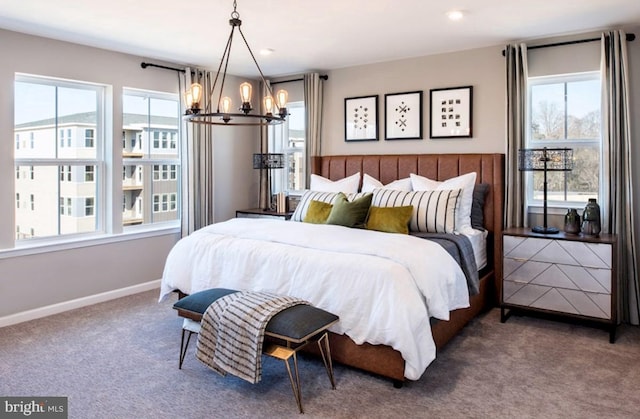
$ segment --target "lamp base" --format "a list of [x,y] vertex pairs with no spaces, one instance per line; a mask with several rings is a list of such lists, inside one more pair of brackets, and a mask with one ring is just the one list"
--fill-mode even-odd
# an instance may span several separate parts
[[555,234],[559,233],[559,229],[554,227],[553,227],[534,226],[536,227],[532,227],[532,232],[542,234]]

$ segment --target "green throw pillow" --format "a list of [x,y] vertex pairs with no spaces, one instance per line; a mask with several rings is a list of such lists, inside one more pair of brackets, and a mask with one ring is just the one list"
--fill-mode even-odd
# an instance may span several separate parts
[[334,203],[326,223],[350,227],[360,227],[364,226],[367,216],[373,195],[371,192],[351,202],[349,202],[344,194],[340,193],[337,197]]
[[413,206],[391,207],[381,207],[371,206],[366,224],[367,229],[380,231],[384,232],[408,234],[409,230],[408,225],[411,219],[413,211]]
[[309,205],[307,212],[302,222],[320,224],[324,224],[326,223],[332,209],[333,205],[328,203],[312,200]]

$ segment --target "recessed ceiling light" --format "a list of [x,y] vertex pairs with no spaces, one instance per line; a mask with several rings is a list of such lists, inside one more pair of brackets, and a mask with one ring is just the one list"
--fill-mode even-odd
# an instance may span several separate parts
[[260,49],[260,54],[264,56],[271,55],[275,50],[270,48]]
[[446,13],[447,16],[450,20],[455,21],[461,20],[464,16],[463,12],[459,10],[451,10]]

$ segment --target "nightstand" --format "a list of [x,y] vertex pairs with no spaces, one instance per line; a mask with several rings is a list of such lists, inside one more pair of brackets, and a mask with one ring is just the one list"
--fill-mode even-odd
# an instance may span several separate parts
[[617,239],[615,235],[602,234],[597,237],[567,234],[563,232],[548,235],[533,233],[529,228],[506,229],[503,233],[503,275],[501,309],[501,321],[505,322],[512,311],[545,313],[557,317],[565,317],[578,319],[605,327],[609,332],[610,343],[614,342],[617,323],[617,277],[616,273]]
[[293,211],[287,212],[279,212],[257,208],[258,209],[254,209],[236,210],[236,218],[274,218],[286,220],[289,220],[293,214]]

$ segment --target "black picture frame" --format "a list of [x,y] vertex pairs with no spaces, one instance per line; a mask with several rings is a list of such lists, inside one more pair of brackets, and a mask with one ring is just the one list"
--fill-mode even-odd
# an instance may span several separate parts
[[423,91],[408,92],[385,94],[385,140],[398,140],[423,139]]
[[472,127],[472,119],[473,86],[462,86],[458,87],[444,88],[430,90],[430,139],[455,138],[472,138],[473,134]]
[[378,141],[378,95],[370,95],[368,96],[352,97],[344,99],[344,117],[345,141],[349,142],[354,141]]

